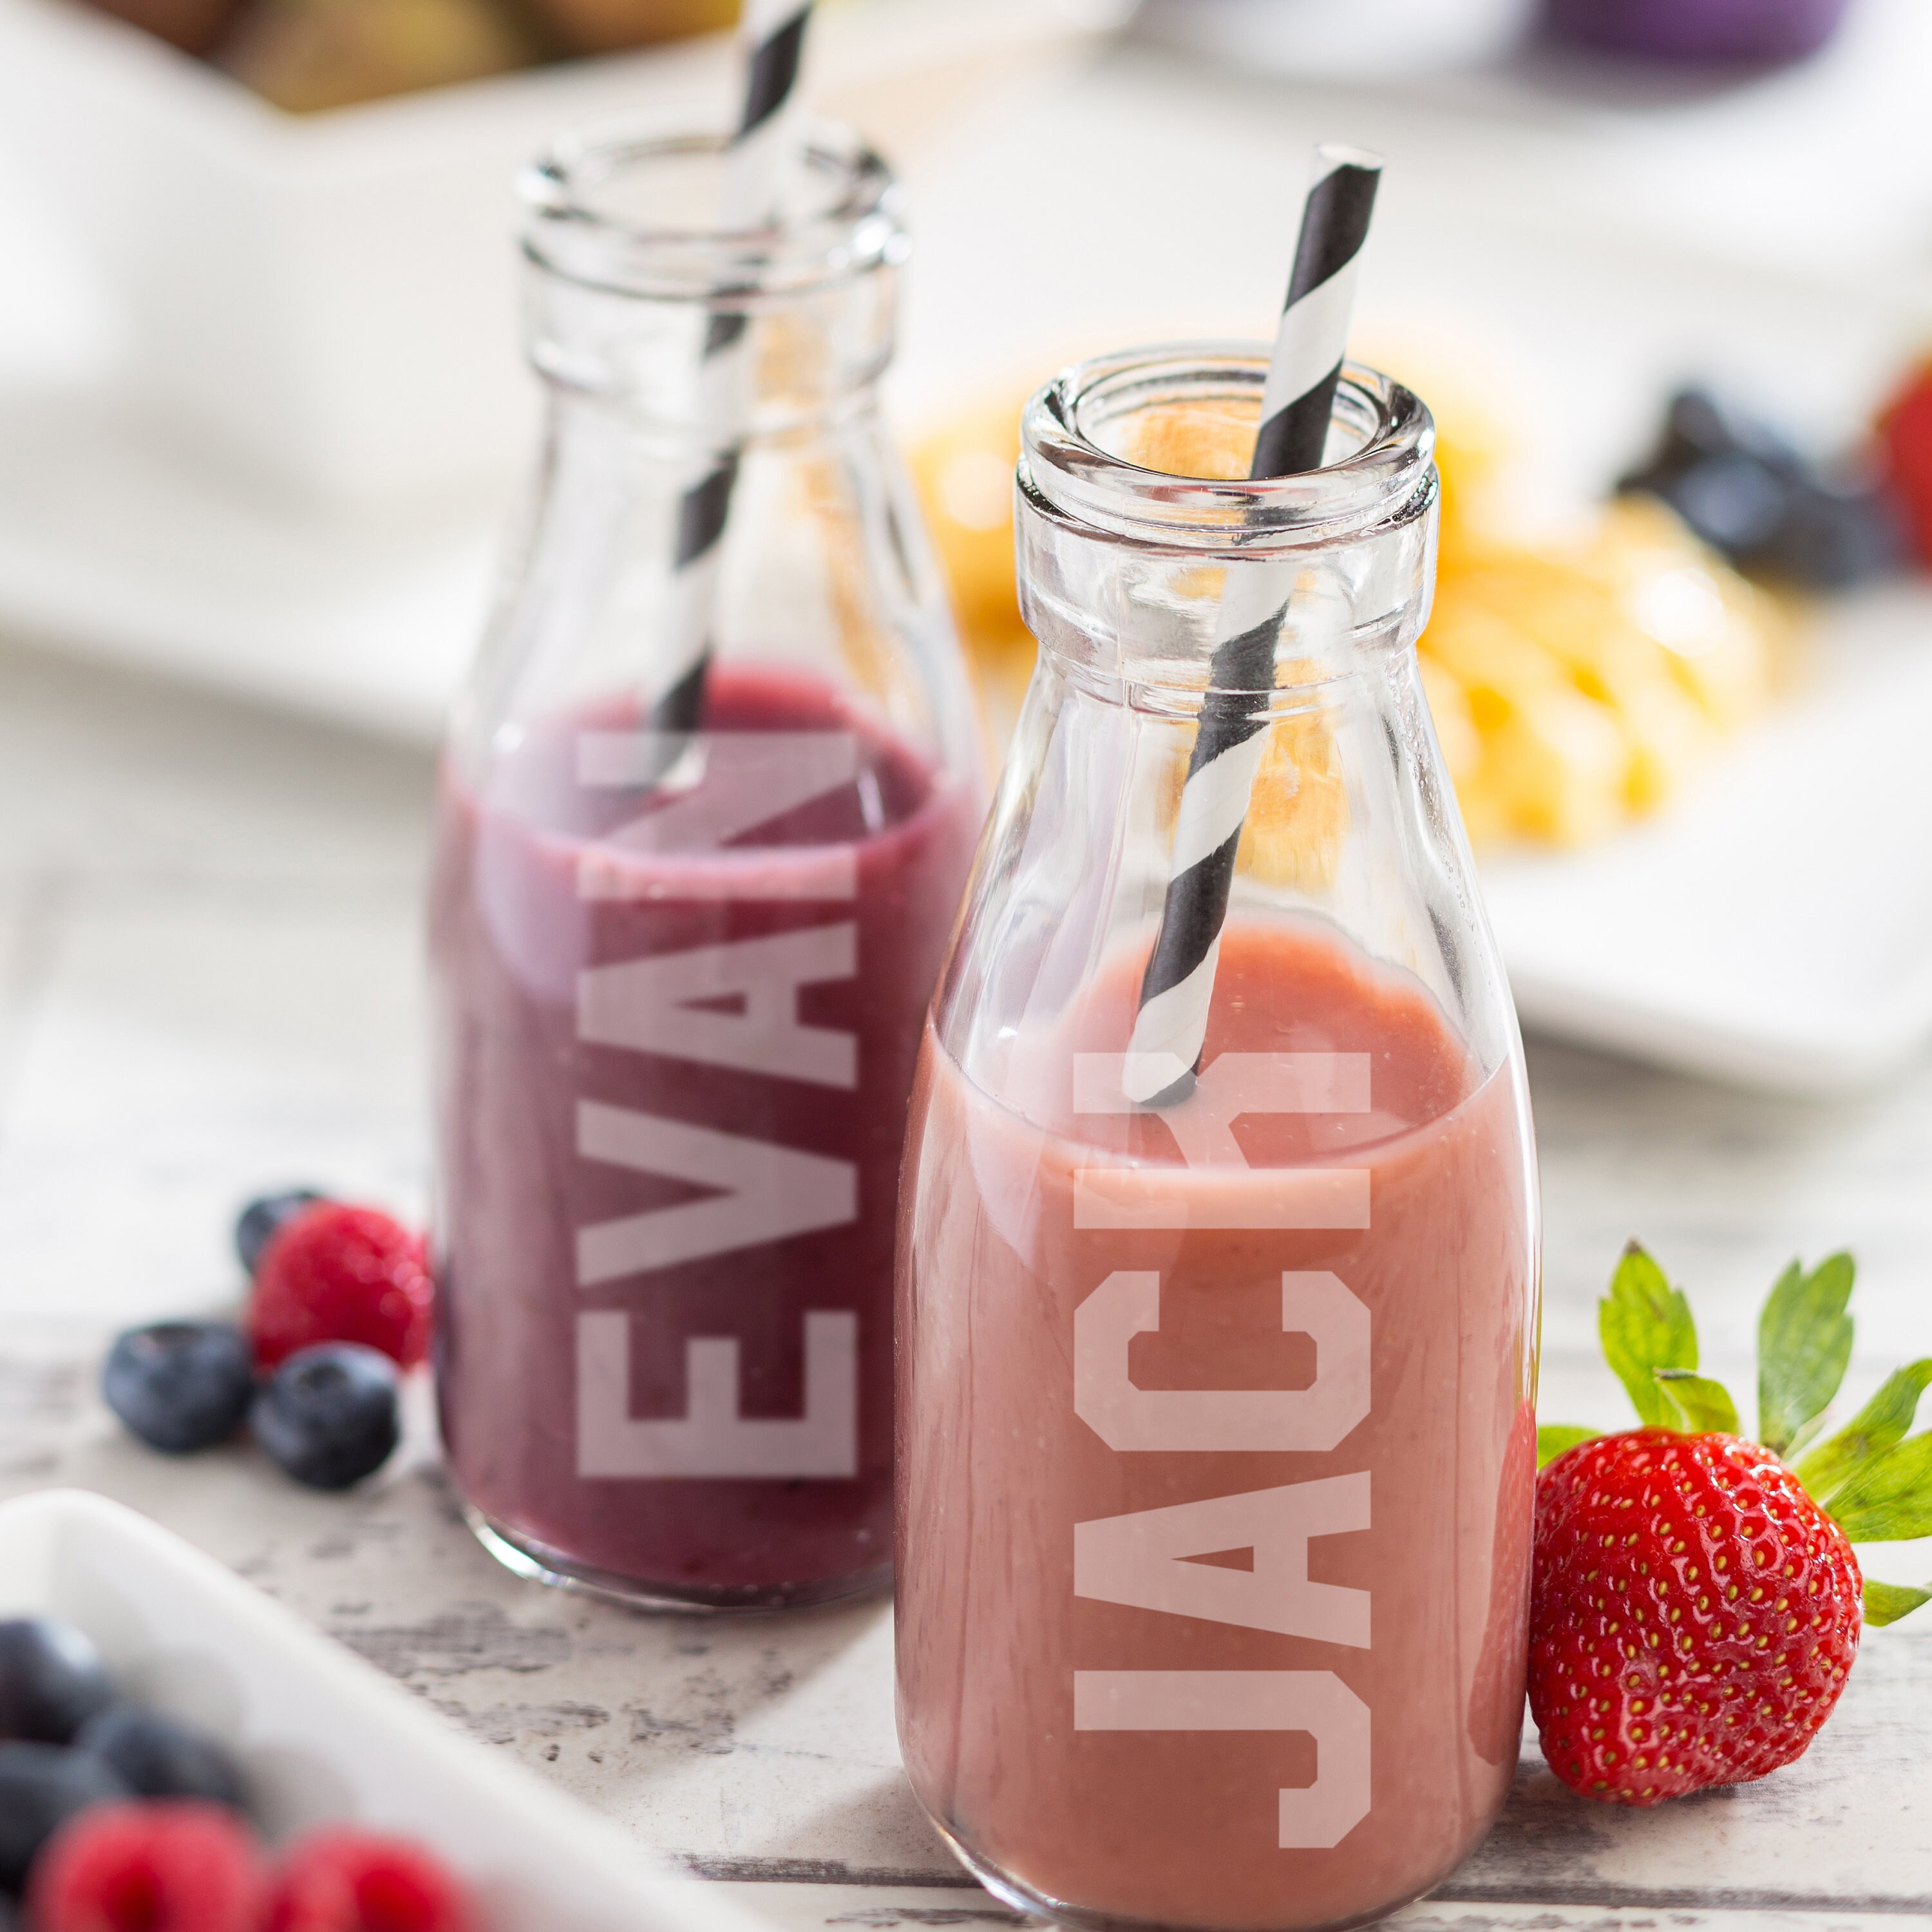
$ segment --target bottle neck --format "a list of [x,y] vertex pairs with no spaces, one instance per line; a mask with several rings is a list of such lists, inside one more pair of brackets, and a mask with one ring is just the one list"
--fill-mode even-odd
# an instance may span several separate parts
[[866,410],[893,349],[898,271],[908,250],[896,190],[886,166],[850,129],[815,124],[788,154],[773,185],[771,218],[762,226],[723,230],[713,225],[733,203],[734,150],[726,136],[618,128],[585,140],[566,140],[526,173],[526,336],[532,362],[560,398],[583,398],[638,429],[675,441],[727,447],[812,429]]
[[1021,607],[1051,666],[1094,695],[1179,716],[1198,711],[1208,691],[1230,694],[1255,712],[1298,708],[1323,687],[1371,670],[1413,644],[1426,620],[1432,580],[1436,499],[1432,424],[1416,398],[1373,372],[1349,364],[1340,383],[1327,464],[1319,470],[1280,478],[1249,479],[1245,472],[1267,362],[1266,351],[1181,344],[1125,352],[1068,370],[1033,398],[1024,414],[1017,518]]
[[896,272],[882,268],[839,286],[754,304],[721,290],[715,305],[700,301],[662,301],[579,286],[539,268],[532,274],[528,314],[528,354],[551,391],[555,419],[560,424],[602,422],[609,430],[675,446],[733,447],[821,432],[876,410],[878,386],[895,344]]

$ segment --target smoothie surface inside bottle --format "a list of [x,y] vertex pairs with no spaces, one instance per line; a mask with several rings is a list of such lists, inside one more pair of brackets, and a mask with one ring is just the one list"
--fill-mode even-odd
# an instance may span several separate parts
[[717,232],[724,140],[633,130],[565,143],[526,177],[530,340],[550,411],[540,474],[446,760],[431,916],[439,1086],[440,1409],[451,1471],[472,1526],[512,1568],[648,1604],[731,1609],[820,1600],[883,1583],[890,1561],[892,1245],[897,1174],[920,1028],[983,809],[971,699],[916,509],[879,423],[875,386],[890,357],[904,234],[885,166],[848,131],[817,126],[786,162],[778,220],[756,231]]
[[[1268,482],[1172,475],[1179,457],[1256,416],[1265,353],[1190,344],[1108,357],[1068,371],[1028,405],[1018,490],[1022,602],[1041,651],[922,1050],[901,1200],[898,1631],[900,1737],[915,1792],[968,1866],[1004,1899],[1073,1926],[1254,1932],[1363,1923],[1436,1885],[1490,1826],[1514,1773],[1522,1706],[1532,1518],[1538,1251],[1533,1148],[1517,1028],[1418,682],[1413,644],[1426,619],[1433,566],[1432,426],[1416,397],[1366,368],[1346,368],[1322,470]],[[1233,874],[1198,1070],[1142,1103],[1128,1050],[1176,849],[1178,812],[1224,598],[1278,613],[1275,688],[1246,697],[1267,742],[1229,838]]]

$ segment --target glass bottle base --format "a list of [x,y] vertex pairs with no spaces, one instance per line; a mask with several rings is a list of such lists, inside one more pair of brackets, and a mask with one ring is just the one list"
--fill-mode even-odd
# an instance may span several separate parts
[[764,1612],[826,1604],[886,1590],[892,1582],[890,1564],[833,1578],[766,1586],[688,1586],[633,1578],[590,1566],[500,1522],[465,1502],[461,1514],[482,1546],[505,1568],[521,1578],[641,1611],[690,1614]]
[[[1145,1919],[1083,1907],[1033,1888],[974,1853],[952,1828],[926,1809],[926,1814],[961,1864],[992,1895],[1018,1912],[1049,1920],[1074,1932],[1216,1932],[1216,1928],[1198,1924]],[[1426,1894],[1442,1877],[1440,1874],[1429,1886],[1360,1913],[1311,1925],[1282,1926],[1276,1932],[1343,1932],[1380,1922]]]

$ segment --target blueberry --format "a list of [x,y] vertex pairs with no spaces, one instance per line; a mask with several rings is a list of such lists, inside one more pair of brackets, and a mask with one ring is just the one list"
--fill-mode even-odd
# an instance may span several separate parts
[[111,1767],[135,1793],[146,1798],[189,1798],[208,1800],[240,1810],[244,1804],[240,1771],[226,1751],[212,1738],[160,1713],[126,1703],[116,1703],[98,1713],[82,1727],[75,1740],[77,1748],[92,1753]]
[[1737,451],[1706,457],[1664,483],[1659,492],[1700,537],[1730,557],[1743,559],[1761,550],[1772,538],[1786,515],[1792,487],[1759,460]]
[[1642,465],[1618,480],[1619,491],[1646,491],[1668,502],[1700,538],[1743,568],[1816,588],[1840,588],[1880,574],[1898,566],[1906,549],[1899,514],[1868,479],[1843,475],[1809,458],[1779,428],[1723,403],[1702,389],[1688,388],[1672,397],[1660,440]]
[[92,1805],[130,1798],[133,1793],[113,1768],[91,1753],[45,1743],[14,1741],[0,1744],[0,1889],[18,1892],[41,1844],[68,1819]]
[[325,1343],[298,1351],[286,1359],[256,1395],[250,1414],[251,1428],[262,1449],[291,1477],[310,1486],[326,1490],[343,1489],[373,1472],[386,1460],[399,1441],[398,1370],[387,1355],[356,1343]]
[[168,1454],[184,1454],[208,1447],[231,1437],[244,1419],[254,1388],[253,1348],[241,1330],[231,1323],[181,1321],[124,1331],[115,1341],[104,1366],[101,1388],[107,1405],[132,1432],[149,1446]]
[[1841,588],[1876,577],[1899,566],[1907,547],[1900,518],[1892,502],[1874,490],[1819,482],[1804,484],[1791,491],[1785,514],[1760,559],[1764,568],[1802,584],[1822,589]]
[[0,1621],[0,1738],[29,1740],[55,1744],[66,1744],[89,1718],[113,1700],[113,1688],[104,1661],[92,1640],[72,1624],[53,1618],[35,1618]]
[[1655,480],[1666,480],[1712,457],[1742,455],[1782,476],[1796,476],[1804,469],[1804,460],[1797,446],[1781,430],[1722,400],[1703,388],[1690,387],[1679,390],[1670,399],[1659,442],[1640,473]]
[[236,1250],[244,1270],[252,1279],[256,1271],[262,1251],[279,1228],[306,1207],[327,1197],[312,1190],[301,1189],[256,1198],[245,1204],[236,1223],[233,1236]]

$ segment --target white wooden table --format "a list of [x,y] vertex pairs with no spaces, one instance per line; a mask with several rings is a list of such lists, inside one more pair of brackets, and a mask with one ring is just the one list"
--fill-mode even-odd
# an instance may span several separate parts
[[[112,1327],[231,1300],[238,1284],[225,1245],[233,1204],[260,1186],[302,1180],[419,1209],[425,1168],[417,914],[430,775],[427,760],[50,659],[0,650],[0,1493],[71,1483],[113,1494],[182,1532],[370,1659],[461,1727],[520,1758],[661,1850],[800,1926],[999,1922],[1013,1916],[962,1877],[917,1812],[898,1767],[891,1719],[890,1611],[878,1602],[754,1621],[649,1620],[518,1583],[486,1557],[459,1523],[434,1461],[413,1448],[370,1491],[334,1498],[298,1491],[243,1449],[172,1464],[122,1438],[93,1395],[93,1361]],[[1747,1349],[1761,1292],[1787,1256],[1851,1243],[1863,1262],[1856,1394],[1904,1357],[1932,1352],[1932,1068],[1868,1100],[1821,1108],[1744,1096],[1552,1047],[1532,1052],[1548,1222],[1546,1412],[1614,1423],[1622,1397],[1591,1360],[1594,1298],[1622,1239],[1639,1232],[1690,1287],[1720,1371]],[[1472,1860],[1402,1924],[1536,1928],[1872,1928],[1932,1918],[1932,1620],[1870,1636],[1839,1714],[1803,1763],[1760,1784],[1639,1814],[1588,1805],[1556,1786],[1531,1744],[1504,1820]],[[1888,1551],[1884,1574],[1907,1581],[1932,1576],[1932,1550]]]

